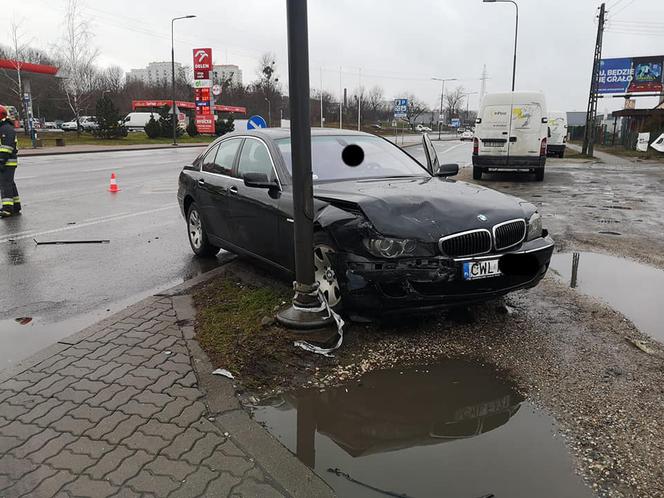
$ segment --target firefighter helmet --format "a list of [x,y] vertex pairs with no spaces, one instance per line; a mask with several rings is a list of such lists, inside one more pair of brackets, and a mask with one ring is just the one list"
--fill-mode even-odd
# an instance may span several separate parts
[[8,112],[6,108],[4,106],[0,105],[0,122],[8,117]]

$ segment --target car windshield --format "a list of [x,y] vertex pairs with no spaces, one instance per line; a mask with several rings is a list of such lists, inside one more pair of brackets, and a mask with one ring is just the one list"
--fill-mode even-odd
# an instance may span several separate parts
[[[330,181],[369,178],[424,176],[428,175],[427,171],[415,160],[395,146],[380,137],[359,135],[355,136],[340,135],[336,136],[312,136],[312,169],[314,181]],[[342,152],[347,145],[358,145],[363,149],[365,156],[363,162],[358,166],[352,167],[345,164],[342,158]],[[290,174],[292,174],[292,159],[290,138],[275,140],[278,146]]]

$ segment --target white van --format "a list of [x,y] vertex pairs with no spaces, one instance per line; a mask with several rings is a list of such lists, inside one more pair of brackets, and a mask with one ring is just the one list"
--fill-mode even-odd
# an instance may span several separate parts
[[483,172],[490,170],[525,170],[535,174],[538,181],[542,181],[544,177],[548,131],[546,102],[543,94],[535,92],[510,92],[504,93],[488,94],[484,97],[476,123],[475,136],[473,140],[473,179],[481,179]]
[[145,126],[149,121],[152,116],[155,120],[159,120],[159,114],[152,112],[130,112],[124,119],[122,124],[126,127],[128,131],[144,131]]
[[550,131],[547,144],[547,156],[563,158],[565,152],[567,140],[567,116],[565,112],[550,112],[548,118],[548,125]]

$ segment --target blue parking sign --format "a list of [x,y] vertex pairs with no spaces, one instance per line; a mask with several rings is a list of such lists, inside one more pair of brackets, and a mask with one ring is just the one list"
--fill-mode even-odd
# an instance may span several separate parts
[[408,99],[394,99],[394,119],[402,119],[407,117],[408,107]]

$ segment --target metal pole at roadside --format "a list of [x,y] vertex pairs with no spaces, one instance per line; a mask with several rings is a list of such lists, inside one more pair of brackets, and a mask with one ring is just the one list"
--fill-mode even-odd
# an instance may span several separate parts
[[287,0],[287,24],[291,134],[293,181],[294,235],[296,280],[294,284],[294,295],[291,306],[277,314],[277,319],[281,324],[294,329],[310,329],[322,327],[332,322],[333,318],[324,307],[318,291],[318,284],[315,280],[313,257],[313,185],[311,159],[310,93],[308,39],[307,0]]
[[186,16],[176,17],[171,20],[171,72],[172,70],[171,81],[172,85],[171,89],[172,111],[172,129],[173,141],[172,145],[177,145],[177,129],[178,123],[176,111],[175,88],[175,72],[174,49],[174,22],[178,20],[195,18],[195,15],[188,15]]

